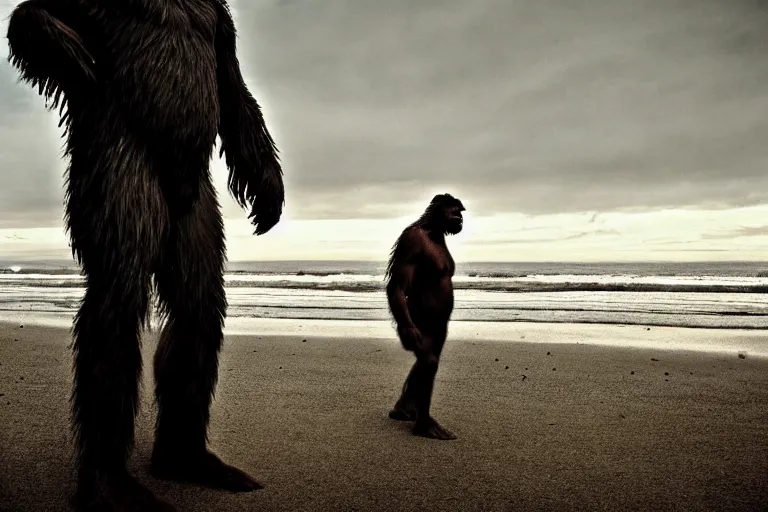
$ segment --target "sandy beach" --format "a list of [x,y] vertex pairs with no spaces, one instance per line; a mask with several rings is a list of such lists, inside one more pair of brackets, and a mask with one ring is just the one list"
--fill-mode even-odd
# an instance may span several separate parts
[[[227,336],[210,431],[212,446],[224,459],[250,472],[267,487],[255,493],[238,495],[155,481],[147,473],[153,421],[151,362],[157,333],[146,334],[143,400],[132,467],[141,480],[185,511],[332,510],[755,510],[768,508],[768,359],[750,353],[690,351],[553,343],[552,331],[573,338],[582,327],[561,325],[547,332],[546,326],[509,325],[509,340],[526,338],[524,343],[450,337],[438,376],[433,414],[460,437],[454,442],[440,442],[411,437],[407,425],[386,418],[412,361],[394,339],[348,338],[295,335]],[[0,337],[0,511],[66,511],[73,484],[68,408],[71,375],[70,334],[67,329],[2,323]],[[661,345],[681,330],[633,327],[632,336],[654,338]],[[622,336],[620,326],[591,326],[591,335],[610,339]]]

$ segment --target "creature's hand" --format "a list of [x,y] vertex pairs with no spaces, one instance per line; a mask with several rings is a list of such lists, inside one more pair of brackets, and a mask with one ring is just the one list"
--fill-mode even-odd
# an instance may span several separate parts
[[268,168],[263,171],[261,182],[256,188],[254,196],[251,202],[251,210],[248,216],[255,228],[254,234],[259,235],[265,234],[273,228],[279,221],[281,217],[284,200],[284,187],[281,173],[279,169]]
[[421,345],[423,337],[419,329],[414,326],[412,327],[406,327],[398,329],[398,334],[400,338],[401,342],[406,350],[415,350]]

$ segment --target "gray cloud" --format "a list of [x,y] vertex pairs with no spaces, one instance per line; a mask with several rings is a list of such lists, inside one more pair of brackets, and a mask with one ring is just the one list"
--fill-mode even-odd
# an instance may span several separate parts
[[594,236],[615,235],[621,235],[619,231],[612,229],[597,229],[599,230],[584,231],[570,235],[559,237],[520,238],[511,238],[488,241],[482,241],[483,245],[533,244],[570,241]]
[[732,249],[701,248],[659,248],[653,250],[656,252],[676,252],[699,253],[723,253],[732,252]]
[[[407,206],[437,186],[459,195],[476,215],[516,211],[538,213],[686,206],[717,208],[768,202],[768,91],[768,10],[745,0],[647,0],[618,0],[510,2],[506,0],[446,1],[303,0],[277,1],[238,0],[232,3],[239,29],[240,58],[253,92],[265,106],[265,115],[281,149],[286,173],[289,207],[294,216],[306,218],[384,217],[414,213]],[[0,121],[2,172],[0,184],[0,219],[57,219],[61,210],[59,143],[33,135],[51,124],[33,93],[15,85],[8,65],[0,68],[2,111],[14,113]]]
[[737,229],[711,233],[705,233],[701,238],[710,240],[717,239],[727,239],[743,237],[747,237],[768,236],[768,226],[760,226],[758,227],[742,227]]

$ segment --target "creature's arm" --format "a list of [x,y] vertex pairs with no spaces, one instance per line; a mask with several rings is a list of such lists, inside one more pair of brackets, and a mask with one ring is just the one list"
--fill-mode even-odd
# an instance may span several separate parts
[[218,11],[218,22],[216,36],[218,94],[221,112],[219,133],[221,140],[221,154],[224,154],[229,173],[228,185],[231,194],[241,207],[251,206],[249,217],[255,228],[255,234],[260,235],[268,232],[280,219],[284,202],[284,188],[282,171],[275,144],[265,124],[260,107],[249,91],[243,79],[236,53],[236,29],[224,0],[216,0]]
[[94,61],[80,37],[73,28],[77,26],[79,17],[76,6],[71,0],[26,0],[15,8],[10,17],[7,33],[9,48],[9,61],[19,70],[22,79],[38,89],[39,93],[49,99],[53,98],[54,106],[58,103],[62,92],[69,93],[77,86],[94,80]]
[[407,303],[407,296],[413,280],[415,265],[411,262],[398,264],[393,268],[389,283],[387,287],[387,296],[390,309],[397,325],[399,329],[406,329],[413,328],[414,324],[410,316]]
[[387,285],[387,295],[389,307],[399,331],[416,328],[409,313],[407,298],[414,280],[416,261],[422,245],[419,235],[410,230],[401,236],[393,252],[391,267],[389,271],[389,281]]

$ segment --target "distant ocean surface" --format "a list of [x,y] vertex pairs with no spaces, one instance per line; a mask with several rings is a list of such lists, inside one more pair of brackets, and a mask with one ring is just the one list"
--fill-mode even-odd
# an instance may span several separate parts
[[[711,328],[768,329],[768,263],[740,262],[717,263],[624,263],[602,264],[536,263],[483,263],[458,265],[455,279],[456,297],[453,321],[586,323]],[[384,288],[384,262],[231,262],[225,275],[230,318],[247,318],[380,321],[389,319]],[[82,297],[84,281],[75,265],[68,262],[15,263],[11,261],[0,261],[0,319],[12,319],[21,315],[28,317],[54,317],[71,321]]]

